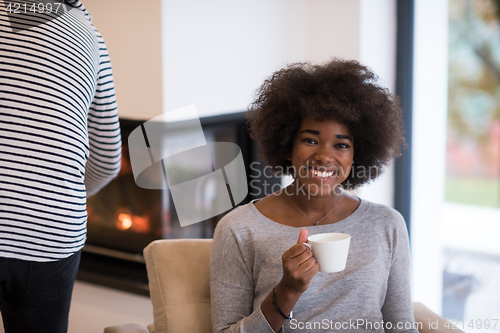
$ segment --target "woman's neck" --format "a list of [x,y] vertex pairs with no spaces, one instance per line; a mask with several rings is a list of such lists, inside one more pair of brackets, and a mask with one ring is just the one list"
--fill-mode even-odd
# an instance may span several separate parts
[[288,186],[284,191],[291,201],[293,205],[312,219],[316,216],[322,217],[331,211],[339,202],[344,194],[337,186],[334,190],[327,194],[312,194],[306,191],[304,186],[301,189],[296,180],[295,182]]

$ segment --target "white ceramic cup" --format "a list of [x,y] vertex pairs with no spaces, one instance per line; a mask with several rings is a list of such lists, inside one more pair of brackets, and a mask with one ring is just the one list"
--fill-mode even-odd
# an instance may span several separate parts
[[320,264],[320,272],[339,272],[345,269],[349,248],[351,235],[341,233],[322,233],[309,236],[307,245],[312,250],[315,260]]

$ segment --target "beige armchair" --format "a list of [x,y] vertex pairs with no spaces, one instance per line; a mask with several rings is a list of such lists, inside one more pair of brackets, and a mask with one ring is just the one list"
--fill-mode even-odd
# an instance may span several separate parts
[[211,332],[209,273],[209,262],[212,239],[174,239],[172,240],[158,240],[151,243],[143,250],[148,274],[150,294],[153,306],[154,324],[146,326],[135,323],[123,324],[105,328],[104,333],[155,333],[178,332]]
[[[145,247],[144,254],[148,274],[151,299],[153,306],[154,324],[147,326],[135,323],[122,324],[105,328],[104,333],[144,333],[211,332],[209,273],[209,261],[212,239],[177,239],[173,240],[157,240]],[[414,303],[414,314],[416,322],[423,322],[423,328],[420,332],[426,333],[463,332],[457,329],[446,328],[444,319],[431,311],[421,303]],[[433,322],[439,321],[437,329],[428,327],[429,320]]]

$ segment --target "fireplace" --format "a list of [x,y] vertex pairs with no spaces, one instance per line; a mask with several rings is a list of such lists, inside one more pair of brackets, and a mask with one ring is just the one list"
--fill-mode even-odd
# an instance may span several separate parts
[[[121,171],[117,177],[113,180],[96,195],[88,199],[87,211],[88,215],[88,227],[87,241],[82,253],[82,259],[78,279],[142,294],[148,294],[147,277],[142,251],[151,242],[158,239],[179,238],[212,238],[215,226],[225,213],[195,224],[181,227],[171,198],[168,190],[154,190],[142,188],[136,185],[131,167],[128,137],[132,131],[145,122],[138,120],[120,119],[123,146]],[[247,174],[247,180],[258,179],[257,175],[263,175],[263,164],[259,163],[249,167],[252,162],[259,161],[257,149],[254,141],[250,139],[246,129],[246,122],[243,112],[199,119],[207,142],[229,142],[237,144],[241,150]],[[261,182],[253,182],[254,188],[240,204],[246,204],[251,200],[265,195],[265,189],[255,190]],[[266,186],[280,183],[278,178],[266,179]]]

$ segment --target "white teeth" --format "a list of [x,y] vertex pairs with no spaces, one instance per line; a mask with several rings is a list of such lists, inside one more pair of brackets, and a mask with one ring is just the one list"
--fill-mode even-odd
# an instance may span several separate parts
[[311,169],[313,170],[311,170],[314,175],[318,177],[324,178],[328,177],[331,177],[334,173],[333,171],[329,172],[321,172],[317,170]]

